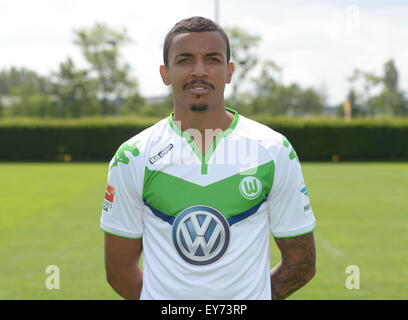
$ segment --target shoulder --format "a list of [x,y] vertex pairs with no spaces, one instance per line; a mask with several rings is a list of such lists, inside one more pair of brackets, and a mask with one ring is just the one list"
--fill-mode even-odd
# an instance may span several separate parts
[[263,124],[240,115],[240,121],[236,133],[239,136],[248,140],[249,142],[258,144],[261,147],[266,150],[274,156],[274,159],[278,155],[284,146],[284,141],[287,141],[286,137],[282,134]]
[[[267,126],[258,122],[240,115],[240,120],[239,127],[236,133],[240,138],[249,140],[246,143],[256,145],[261,154],[263,153],[267,158],[273,160],[276,166],[285,167],[287,163],[295,163],[299,164],[299,159],[295,150],[287,138],[282,133],[278,132]],[[281,164],[286,163],[285,166]]]
[[116,151],[110,163],[110,169],[120,165],[127,165],[131,163],[144,162],[144,158],[150,145],[163,136],[165,131],[168,130],[168,126],[167,119],[163,119],[140,132],[122,143]]

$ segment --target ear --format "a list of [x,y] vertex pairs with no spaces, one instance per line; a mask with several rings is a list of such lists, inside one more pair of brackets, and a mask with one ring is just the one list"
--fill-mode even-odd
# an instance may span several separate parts
[[171,82],[169,78],[169,70],[168,66],[164,65],[160,65],[160,73],[163,83],[167,86],[168,86],[172,83]]
[[233,62],[229,62],[231,63],[228,63],[227,68],[227,76],[226,83],[229,84],[230,84],[232,80],[232,76],[234,71],[234,67],[235,67]]

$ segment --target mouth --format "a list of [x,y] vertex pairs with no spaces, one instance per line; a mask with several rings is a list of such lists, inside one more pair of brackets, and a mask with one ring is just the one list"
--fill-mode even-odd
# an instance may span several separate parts
[[206,94],[210,92],[210,90],[214,89],[214,86],[210,83],[206,81],[200,80],[202,81],[193,80],[193,81],[186,83],[183,87],[183,89],[185,89],[189,91],[191,93],[195,95],[202,95]]

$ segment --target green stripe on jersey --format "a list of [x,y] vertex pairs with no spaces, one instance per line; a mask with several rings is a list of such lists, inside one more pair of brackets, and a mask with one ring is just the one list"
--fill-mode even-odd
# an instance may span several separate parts
[[274,175],[275,167],[273,160],[260,166],[231,176],[206,186],[201,186],[161,171],[145,169],[143,199],[148,204],[164,214],[171,216],[175,216],[183,210],[194,205],[205,205],[213,207],[222,213],[227,219],[232,216],[236,215],[254,207],[268,195],[272,187]]

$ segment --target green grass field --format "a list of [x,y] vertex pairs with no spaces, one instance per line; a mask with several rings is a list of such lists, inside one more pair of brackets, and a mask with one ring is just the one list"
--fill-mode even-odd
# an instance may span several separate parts
[[[117,299],[121,298],[106,284],[103,257],[103,232],[98,228],[106,182],[107,164],[44,163],[28,164],[12,164],[2,163],[0,167],[0,184],[2,192],[0,196],[0,299]],[[408,163],[305,163],[302,168],[317,221],[315,232],[317,251],[317,275],[308,285],[292,295],[289,299],[408,299]],[[48,265],[58,265],[60,272],[60,290],[48,290],[45,285],[48,275],[45,271]],[[348,265],[358,266],[360,273],[360,289],[346,289],[346,278],[352,274],[345,274]],[[271,263],[276,264],[280,257],[272,239]]]

